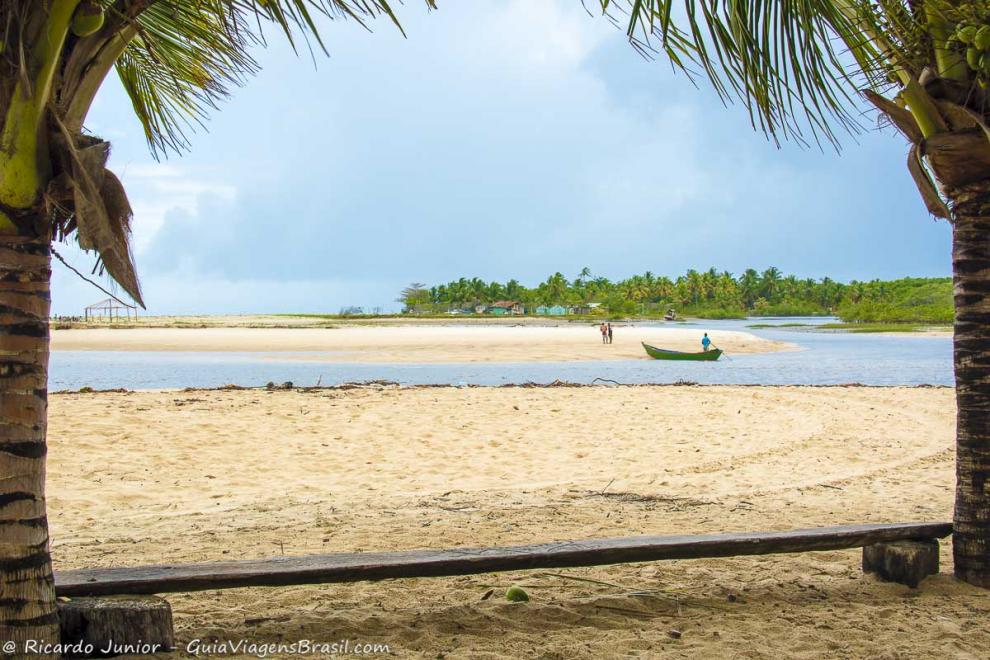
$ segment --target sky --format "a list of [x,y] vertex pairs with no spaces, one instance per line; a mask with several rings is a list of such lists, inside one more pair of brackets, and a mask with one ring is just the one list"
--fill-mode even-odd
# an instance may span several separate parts
[[[268,48],[253,53],[263,70],[213,113],[205,128],[192,133],[190,151],[157,161],[151,156],[128,99],[112,75],[94,102],[86,127],[114,145],[110,165],[126,186],[134,211],[134,248],[148,312],[159,314],[335,312],[349,305],[398,310],[398,292],[411,281],[435,284],[465,276],[535,285],[557,270],[573,279],[583,267],[614,280],[646,271],[674,277],[689,268],[740,271],[774,265],[786,273],[839,280],[949,275],[950,227],[929,217],[905,167],[907,148],[904,138],[864,117],[865,133],[844,138],[841,151],[785,143],[779,148],[753,129],[743,107],[725,105],[701,83],[696,87],[664,61],[645,61],[608,20],[586,14],[579,0],[484,0],[444,4],[434,13],[410,0],[398,12],[408,37],[381,20],[368,32],[353,22],[336,21],[325,28],[330,57],[297,55],[272,32]],[[72,315],[106,296],[57,263],[53,283],[53,314]],[[74,267],[89,272],[94,258],[68,245],[57,248]]]

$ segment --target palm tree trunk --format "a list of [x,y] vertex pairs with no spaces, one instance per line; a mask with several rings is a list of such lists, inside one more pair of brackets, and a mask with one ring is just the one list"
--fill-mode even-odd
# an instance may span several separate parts
[[45,475],[51,255],[49,237],[31,238],[0,233],[0,642],[18,642],[18,655],[25,651],[23,644],[27,639],[58,643],[58,622],[55,603],[45,499]]
[[957,476],[953,542],[955,574],[960,580],[990,589],[990,179],[951,191],[955,218],[953,233],[953,260],[955,311],[954,359],[957,403]]

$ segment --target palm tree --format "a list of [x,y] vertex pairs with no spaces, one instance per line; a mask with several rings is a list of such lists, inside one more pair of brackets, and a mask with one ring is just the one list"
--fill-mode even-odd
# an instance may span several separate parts
[[52,240],[76,240],[82,248],[95,252],[99,265],[138,303],[144,305],[129,246],[130,207],[119,179],[106,168],[110,144],[83,131],[87,113],[106,75],[116,69],[154,153],[185,148],[184,127],[194,123],[257,67],[248,50],[262,41],[264,28],[282,33],[298,46],[300,39],[321,48],[317,22],[322,17],[350,17],[359,21],[382,15],[395,18],[386,0],[4,0],[0,5],[0,310],[0,476],[0,639],[58,642],[44,490]]
[[470,285],[471,294],[475,303],[480,303],[489,302],[487,299],[487,284],[479,278],[475,277],[469,281]]
[[694,0],[676,4],[673,0],[601,0],[603,11],[623,14],[629,38],[643,52],[665,54],[680,70],[701,72],[723,98],[739,97],[748,109],[753,124],[773,139],[836,141],[843,130],[857,130],[861,113],[857,97],[863,95],[908,141],[908,168],[930,213],[950,221],[953,231],[952,257],[955,295],[954,354],[957,408],[957,476],[953,541],[955,575],[972,584],[990,587],[990,400],[990,152],[990,5],[982,0],[811,0],[807,2]]
[[517,301],[522,298],[525,289],[516,279],[510,279],[506,284],[505,288],[506,296],[511,300]]
[[841,295],[841,288],[827,276],[821,279],[819,287],[819,302],[822,306],[831,310],[835,307]]
[[451,288],[452,292],[452,301],[458,304],[462,305],[470,300],[471,296],[469,283],[466,278],[461,277],[457,281],[452,283]]
[[775,267],[771,266],[764,271],[761,275],[761,295],[771,303],[774,302],[779,290],[779,285],[782,275],[780,270]]
[[669,302],[673,299],[675,291],[674,283],[668,277],[664,276],[659,278],[658,278],[654,287],[654,294],[658,301],[659,302]]
[[696,304],[701,301],[704,290],[704,281],[700,273],[693,269],[689,269],[684,277],[686,290],[689,299],[691,303]]
[[549,277],[545,283],[545,291],[546,299],[544,302],[557,304],[565,301],[568,288],[568,284],[566,279],[560,272],[556,272],[555,274]]
[[493,281],[488,285],[486,293],[487,300],[491,302],[499,301],[505,298],[505,288],[501,283]]
[[715,287],[715,300],[722,305],[729,304],[735,306],[741,305],[738,287],[737,283],[733,274],[727,271],[724,271],[718,275]]
[[738,283],[741,290],[744,304],[747,309],[752,308],[754,302],[760,295],[760,277],[755,269],[749,268],[740,276]]

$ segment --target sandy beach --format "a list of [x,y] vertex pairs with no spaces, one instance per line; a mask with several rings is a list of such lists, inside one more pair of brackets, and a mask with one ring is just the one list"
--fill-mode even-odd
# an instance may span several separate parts
[[[52,334],[52,350],[211,351],[309,353],[292,357],[296,359],[344,362],[395,363],[523,362],[545,361],[648,359],[639,342],[644,342],[676,350],[700,351],[700,340],[705,328],[649,327],[615,324],[613,344],[603,346],[597,326],[586,324],[551,326],[503,325],[430,325],[352,326],[336,328],[189,328],[85,329],[55,330]],[[792,344],[767,340],[746,332],[732,331],[711,331],[710,335],[715,345],[730,353],[758,353],[793,349]]]
[[[848,523],[949,520],[952,511],[954,402],[952,389],[751,387],[407,388],[373,387],[300,391],[185,391],[51,395],[48,500],[57,568],[252,558],[325,552],[516,544],[609,536],[784,529]],[[779,556],[662,562],[596,568],[322,586],[171,594],[179,639],[354,640],[388,643],[394,657],[583,658],[634,656],[785,658],[858,657],[984,657],[989,644],[990,595],[952,579],[951,543],[942,542],[942,572],[914,590],[862,574],[858,550]],[[528,604],[508,604],[501,595],[510,584],[523,584],[533,599]]]

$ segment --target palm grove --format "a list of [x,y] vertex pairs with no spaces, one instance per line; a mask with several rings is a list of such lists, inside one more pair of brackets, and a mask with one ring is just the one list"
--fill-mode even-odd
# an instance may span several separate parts
[[[121,182],[106,168],[109,144],[83,131],[87,112],[102,82],[115,68],[155,151],[185,147],[183,132],[257,66],[250,54],[266,25],[296,42],[307,36],[319,49],[320,14],[357,18],[393,12],[385,0],[3,0],[0,9],[0,367],[0,637],[11,640],[58,638],[44,495],[51,256],[52,241],[73,240],[98,255],[98,264],[140,303],[141,295],[128,244],[130,210]],[[908,166],[931,213],[952,221],[956,315],[955,355],[958,408],[958,470],[954,541],[955,574],[975,584],[990,586],[990,362],[989,356],[990,284],[990,129],[987,125],[988,29],[990,14],[985,2],[963,3],[946,0],[809,0],[805,2],[685,0],[683,5],[665,0],[600,0],[603,12],[627,27],[630,40],[646,54],[665,54],[676,65],[707,78],[722,95],[741,98],[757,126],[775,138],[834,140],[836,127],[853,127],[861,114],[857,99],[861,91],[909,141]]]
[[407,311],[441,313],[453,310],[465,310],[506,300],[523,303],[530,311],[539,305],[561,305],[587,309],[592,303],[602,313],[617,316],[658,316],[673,307],[679,314],[711,318],[741,318],[747,316],[794,316],[835,314],[854,322],[886,322],[951,323],[953,314],[950,278],[905,278],[897,280],[841,283],[826,277],[819,280],[785,275],[776,267],[761,270],[747,269],[738,276],[712,268],[706,271],[689,270],[676,278],[656,275],[649,271],[616,282],[600,276],[593,277],[587,267],[571,281],[558,272],[531,288],[514,279],[504,282],[486,282],[478,278],[462,278],[428,288],[416,283],[403,290],[400,300]]

